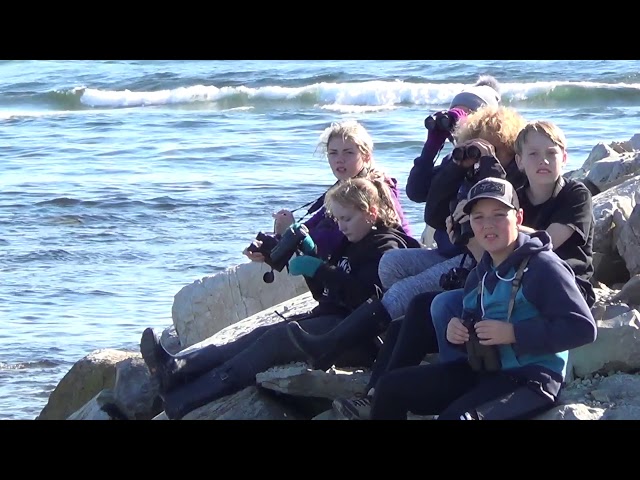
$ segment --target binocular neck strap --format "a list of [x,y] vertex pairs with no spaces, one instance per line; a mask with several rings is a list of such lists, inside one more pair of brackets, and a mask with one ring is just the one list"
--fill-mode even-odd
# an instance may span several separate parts
[[[512,283],[511,293],[508,306],[507,315],[505,321],[509,323],[515,302],[515,298],[521,284],[522,277],[531,256],[527,256],[521,262],[515,275],[511,281]],[[480,282],[478,297],[478,301],[482,312],[484,312],[482,302],[484,287],[484,280],[487,274],[486,272]]]
[[318,210],[323,206],[326,192],[316,199],[301,206],[291,211],[291,213],[298,211],[310,206],[307,211],[303,216],[298,219],[298,223],[300,221],[305,217],[316,212]]
[[509,322],[511,316],[515,301],[516,294],[520,287],[523,274],[530,258],[530,256],[526,256],[521,263],[512,282],[512,287],[511,294],[509,302],[507,316],[506,321]]

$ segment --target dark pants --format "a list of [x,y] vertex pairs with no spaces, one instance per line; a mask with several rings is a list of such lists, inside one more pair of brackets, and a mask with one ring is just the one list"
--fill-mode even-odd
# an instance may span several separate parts
[[[277,324],[259,327],[233,342],[219,347],[223,352],[225,358],[223,363],[216,367],[222,371],[229,372],[230,378],[238,391],[255,383],[255,375],[277,365],[283,365],[293,362],[304,362],[307,357],[293,344],[287,331],[286,320]],[[338,365],[363,366],[369,366],[375,357],[374,344],[368,339],[361,344],[351,349],[342,356]],[[326,315],[328,316],[312,317],[298,320],[305,330],[314,335],[320,335],[328,332],[338,325],[344,318],[339,315]]]
[[[287,321],[258,327],[248,333],[229,343],[215,347],[219,365],[253,347],[257,342],[266,357],[273,357],[276,362],[281,358],[287,360],[282,363],[288,363],[292,361],[304,361],[304,357],[300,355],[298,350],[294,348],[289,339],[285,329]],[[335,327],[344,317],[337,315],[326,315],[328,316],[310,317],[298,320],[305,329],[311,333],[319,335],[325,333]]]
[[439,415],[438,420],[479,419],[491,419],[514,420],[531,418],[553,406],[554,398],[542,391],[538,385],[519,380],[504,372],[476,374],[465,361],[447,363],[414,366],[391,371],[380,378],[376,386],[372,404],[371,420],[406,420],[408,412],[420,415]]
[[[255,384],[257,374],[275,366],[306,360],[307,355],[299,349],[291,339],[286,321],[274,325],[259,327],[235,341],[221,347],[221,351],[215,346],[206,346],[196,352],[200,354],[185,354],[181,359],[181,370],[190,370],[190,375],[183,378],[183,383],[175,388],[166,391],[163,396],[165,412],[170,419],[179,419],[191,411],[213,401],[240,391]],[[333,330],[343,319],[341,315],[310,317],[298,321],[306,330],[317,336]],[[374,345],[370,339],[365,340],[362,345]],[[370,362],[375,353],[369,351]],[[174,375],[181,374],[177,369]]]
[[418,365],[428,353],[438,353],[438,347],[435,329],[431,320],[430,309],[432,301],[440,292],[427,292],[416,295],[411,301],[403,318],[392,321],[386,331],[384,342],[373,366],[370,381],[366,389],[375,388],[378,380],[385,373],[398,368]]

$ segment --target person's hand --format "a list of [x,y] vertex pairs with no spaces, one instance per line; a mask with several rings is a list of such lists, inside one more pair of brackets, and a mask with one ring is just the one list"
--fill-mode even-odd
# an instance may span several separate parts
[[456,317],[452,317],[450,321],[447,326],[446,337],[449,342],[456,345],[460,345],[466,343],[469,339],[469,333],[467,329],[462,322],[460,318]]
[[515,336],[513,326],[511,323],[503,321],[486,319],[480,321],[475,324],[475,329],[480,345],[506,345],[515,343]]
[[459,162],[452,160],[462,167],[466,169],[471,167],[482,157],[487,156],[491,156],[495,157],[495,149],[493,145],[489,142],[483,139],[471,139],[464,142],[462,142],[456,145],[456,148],[460,147],[466,149],[471,146],[478,148],[480,152],[480,157],[476,158],[465,158]]
[[468,203],[468,199],[461,199],[458,203],[452,215],[453,216],[453,220],[461,224],[469,221],[469,215],[463,212],[464,206]]
[[453,229],[453,218],[451,215],[447,217],[445,222],[446,226],[446,231],[450,241],[453,245],[454,236]]
[[310,235],[306,235],[304,239],[302,241],[300,245],[300,250],[306,255],[310,255],[315,256],[316,252],[316,247],[315,243]]
[[461,108],[457,107],[454,107],[448,111],[449,115],[451,116],[454,121],[453,123],[454,127],[462,120],[467,118],[467,112]]
[[284,234],[287,228],[294,223],[294,217],[291,211],[283,209],[271,215],[274,219],[274,233],[280,235]]
[[289,274],[294,276],[301,275],[308,277],[313,277],[319,268],[324,262],[320,259],[316,257],[308,255],[300,255],[292,258],[289,262],[288,266]]
[[[248,246],[243,252],[244,255],[248,257],[251,261],[258,262],[265,262],[265,258],[263,254],[259,252],[253,252],[249,250]],[[257,247],[260,247],[262,244],[262,242],[258,240],[255,240],[251,243]]]

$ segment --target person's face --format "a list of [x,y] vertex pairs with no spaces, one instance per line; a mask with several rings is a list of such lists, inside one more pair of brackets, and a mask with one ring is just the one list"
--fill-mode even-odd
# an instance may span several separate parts
[[515,210],[494,199],[480,199],[473,205],[470,216],[471,227],[475,237],[480,246],[491,255],[494,261],[501,261],[505,259],[513,249],[513,245],[517,238],[518,234],[518,227],[522,222],[523,213],[521,209]]
[[359,173],[370,160],[370,156],[362,153],[356,144],[352,139],[344,139],[339,136],[335,136],[328,141],[327,150],[327,155],[330,166],[335,177],[339,180],[345,180],[353,177]]
[[511,163],[515,157],[515,153],[513,148],[505,144],[497,138],[497,136],[490,134],[482,134],[478,137],[487,141],[493,145],[496,153],[496,157],[504,169]]
[[332,207],[332,213],[337,223],[340,230],[350,242],[355,243],[363,239],[371,230],[375,221],[375,208],[372,207],[370,212],[365,212],[352,206],[342,205],[336,202]]
[[552,142],[550,138],[543,134],[538,132],[532,131],[527,136],[523,146],[521,155],[516,156],[519,168],[525,172],[530,184],[544,185],[547,184],[554,184],[561,175],[564,166],[567,160],[566,152],[559,146]]

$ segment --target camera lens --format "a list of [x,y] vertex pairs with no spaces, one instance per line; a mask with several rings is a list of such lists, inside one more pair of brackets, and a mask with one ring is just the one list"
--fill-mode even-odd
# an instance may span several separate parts
[[467,147],[466,153],[468,158],[475,159],[479,159],[481,156],[481,152],[479,148],[473,145],[471,145]]
[[425,128],[430,131],[434,129],[436,122],[436,121],[431,115],[427,117],[426,117],[424,121]]
[[451,121],[449,117],[446,113],[444,113],[438,116],[437,121],[439,128],[445,131],[449,131],[451,128]]
[[455,161],[460,162],[465,159],[465,152],[464,147],[455,147],[452,152],[452,156]]

